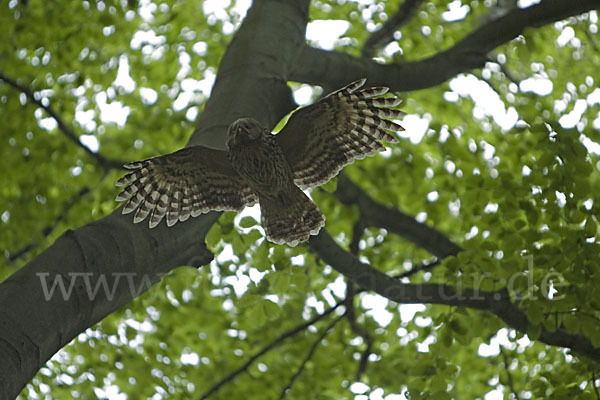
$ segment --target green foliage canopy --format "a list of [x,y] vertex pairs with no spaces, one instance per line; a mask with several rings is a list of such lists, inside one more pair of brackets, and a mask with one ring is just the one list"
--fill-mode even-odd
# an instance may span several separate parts
[[[598,398],[597,364],[586,355],[536,341],[543,330],[585,335],[597,349],[600,345],[600,308],[597,283],[600,114],[598,19],[596,10],[526,32],[494,50],[485,66],[428,89],[403,93],[407,129],[406,139],[382,156],[371,157],[345,169],[346,176],[376,201],[398,209],[441,232],[465,250],[439,261],[424,249],[380,227],[363,226],[360,206],[343,204],[336,195],[336,180],[311,194],[327,218],[327,230],[343,248],[355,249],[362,260],[391,276],[407,274],[411,283],[443,283],[458,289],[476,287],[490,292],[508,288],[529,321],[527,332],[518,332],[490,313],[458,306],[433,305],[411,308],[365,292],[351,284],[304,245],[290,248],[265,242],[254,213],[225,213],[206,235],[207,245],[218,257],[203,269],[179,268],[164,277],[153,289],[81,334],[42,367],[20,398],[134,398],[196,398],[215,388],[215,398],[316,398],[396,399],[407,398],[482,398],[493,391],[505,398]],[[184,146],[205,103],[220,61],[245,14],[244,2],[186,1],[102,1],[56,2],[12,0],[1,6],[0,23],[8,40],[0,41],[0,111],[3,116],[0,211],[4,254],[0,280],[4,280],[68,229],[84,225],[113,211],[118,163],[170,152]],[[488,21],[497,5],[495,1],[463,1],[464,17],[449,22],[446,2],[413,2],[418,9],[375,55],[381,63],[404,63],[440,53]],[[343,20],[351,23],[334,49],[359,58],[366,40],[402,6],[402,2],[313,1],[310,10],[311,20]],[[75,134],[73,141],[59,125],[63,124]],[[422,273],[409,272],[431,263]],[[246,364],[238,376],[229,375]],[[302,82],[289,82],[297,90]]]

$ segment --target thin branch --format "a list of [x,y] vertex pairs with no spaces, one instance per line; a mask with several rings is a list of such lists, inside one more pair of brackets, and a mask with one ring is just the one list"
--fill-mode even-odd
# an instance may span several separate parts
[[[349,246],[349,250],[352,255],[356,257],[358,256],[359,247],[359,243],[364,231],[369,224],[366,218],[364,218],[361,211],[359,218],[355,223],[353,227],[352,238]],[[422,271],[427,271],[431,269],[440,264],[439,259],[433,262],[422,264],[410,270],[395,276],[396,279],[401,279],[409,277],[418,273]],[[363,191],[363,195],[366,196],[366,195]],[[358,292],[357,293],[362,292],[362,290]],[[350,306],[353,306],[352,302]]]
[[520,84],[520,80],[517,79],[508,68],[505,63],[503,63],[497,62],[502,72],[511,82],[517,84],[515,85],[519,85]]
[[[379,294],[388,299],[401,304],[435,304],[465,307],[489,312],[500,318],[504,323],[520,332],[527,333],[530,323],[525,312],[512,302],[508,290],[504,289],[493,292],[481,290],[477,287],[473,288],[464,288],[458,281],[456,287],[445,284],[425,283],[417,284],[403,283],[396,279],[383,273],[370,265],[362,262],[340,247],[333,239],[326,230],[322,229],[319,235],[309,238],[309,244],[323,261],[361,287]],[[600,362],[600,348],[593,345],[590,339],[582,334],[574,334],[560,328],[550,332],[542,326],[537,340],[548,345],[569,348],[575,352],[596,361]]]
[[290,379],[286,386],[282,390],[279,397],[279,400],[283,399],[291,389],[294,383],[304,370],[308,362],[313,356],[319,344],[323,341],[330,331],[343,317],[343,315],[333,320],[325,329],[322,333],[314,342],[309,350],[309,351],[296,372]]
[[600,48],[596,42],[594,38],[589,30],[590,29],[584,29],[585,34],[592,47],[596,52],[600,52]]
[[[372,351],[374,340],[368,331],[358,324],[355,316],[354,297],[359,294],[368,290],[362,288],[357,291],[355,285],[351,280],[347,284],[347,293],[344,302],[346,309],[345,316],[349,323],[351,330],[358,336],[362,337],[367,346],[361,354],[355,377],[355,381],[359,381],[366,370],[368,363],[368,358]],[[349,248],[351,254],[356,257],[358,256],[358,246],[361,237],[367,225],[361,213],[353,228],[352,239]],[[400,279],[411,276],[419,272],[428,270],[440,264],[439,260],[432,263],[421,265],[399,275],[395,278]]]
[[349,248],[350,252],[355,256],[359,255],[358,254],[360,240],[367,226],[361,215],[355,223],[353,227],[352,238]]
[[369,58],[373,57],[375,51],[394,39],[394,32],[398,30],[410,21],[424,0],[405,0],[395,13],[386,21],[382,28],[375,32],[366,40],[362,49],[362,57]]
[[32,90],[13,79],[0,72],[0,79],[9,85],[25,94],[30,101],[41,108],[56,121],[59,129],[71,141],[81,148],[99,163],[104,169],[123,169],[122,165],[126,162],[124,161],[111,159],[93,151],[81,142],[78,136],[64,121],[50,105],[44,105],[42,101],[36,98],[35,94]]
[[519,397],[514,387],[514,385],[512,375],[509,369],[509,362],[508,357],[504,351],[503,352],[502,347],[500,347],[500,353],[502,354],[505,371],[507,375],[507,382],[508,386],[515,398],[515,400],[519,400]]
[[[350,281],[346,281],[346,296],[344,302],[346,309],[344,316],[349,323],[351,330],[358,336],[362,337],[366,344],[366,348],[362,353],[354,380],[359,381],[367,366],[368,358],[371,353],[372,346],[374,341],[369,332],[358,324],[356,320],[354,301],[356,294],[361,292],[362,290],[357,291],[354,283]],[[352,238],[349,248],[350,252],[353,256],[358,257],[360,239],[362,236],[367,225],[361,214],[353,227]]]
[[65,202],[61,211],[56,217],[53,223],[48,225],[42,229],[42,239],[38,241],[28,243],[20,249],[14,252],[8,254],[7,263],[11,264],[39,246],[48,236],[50,236],[60,222],[62,222],[67,215],[70,209],[78,202],[91,192],[89,186],[84,186],[76,193]]
[[361,354],[361,356],[357,370],[355,376],[355,381],[360,381],[368,366],[369,357],[371,354],[374,341],[372,337],[364,330],[365,335],[361,337],[365,338],[366,346],[364,350]]
[[[519,86],[520,81],[508,68],[506,64],[506,62],[502,63],[497,60],[497,55],[493,53],[491,53],[487,59],[487,62],[492,63],[498,65],[501,71],[506,77],[508,79],[513,83],[514,83]],[[489,83],[486,79],[482,78],[479,78],[483,80],[484,80]],[[501,92],[496,91],[499,93]]]
[[396,279],[400,279],[407,278],[420,272],[424,271],[428,271],[432,269],[436,266],[441,264],[440,260],[436,260],[436,261],[429,263],[424,263],[405,272],[398,275],[392,276]]
[[285,340],[290,338],[305,330],[310,326],[321,320],[333,312],[344,303],[338,303],[305,323],[299,325],[294,328],[283,333],[276,339],[264,347],[247,360],[247,361],[238,368],[224,377],[203,394],[199,399],[200,400],[206,399],[216,392],[226,384],[232,381],[240,374],[248,369],[255,361],[268,352],[272,350],[284,342]]
[[582,316],[596,320],[598,322],[600,322],[600,318],[590,313],[585,311],[573,310],[569,310],[567,311],[555,311],[551,313],[545,313],[544,316],[546,317],[552,314],[557,314],[555,315],[561,314],[565,314]]
[[350,281],[351,282],[347,282],[347,294],[344,303],[346,307],[346,311],[344,315],[348,322],[352,331],[358,336],[362,337],[366,344],[366,348],[362,353],[357,369],[355,380],[358,382],[366,370],[369,356],[371,352],[374,340],[368,331],[357,323],[356,319],[354,303],[354,299],[357,294],[366,291],[361,289],[357,291],[354,283]]
[[383,228],[404,238],[418,246],[428,251],[439,258],[444,258],[451,255],[455,255],[463,249],[437,230],[424,224],[417,222],[414,218],[403,213],[395,208],[385,206],[371,198],[357,185],[349,179],[343,172],[338,178],[337,188],[334,194],[343,204],[357,204],[359,208],[363,221],[369,225]]

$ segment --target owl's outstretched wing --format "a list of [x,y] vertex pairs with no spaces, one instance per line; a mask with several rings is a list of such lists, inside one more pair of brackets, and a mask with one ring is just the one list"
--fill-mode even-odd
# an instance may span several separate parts
[[395,132],[405,130],[398,124],[387,119],[402,118],[406,113],[393,108],[400,103],[400,99],[377,97],[386,94],[389,89],[385,87],[375,87],[360,89],[367,79],[361,79],[329,94],[314,104],[294,112],[284,127],[275,137],[285,154],[292,168],[295,183],[302,188],[317,186],[330,180],[346,165],[351,163],[356,159],[360,159],[385,149],[380,140],[397,144],[397,138],[386,131]]
[[152,229],[166,216],[167,225],[171,226],[177,222],[214,210],[241,210],[247,205],[254,205],[258,199],[254,193],[233,168],[228,160],[226,152],[199,146],[192,146],[173,153],[141,161],[129,163],[124,166],[132,171],[117,181],[116,186],[127,186],[116,196],[116,201],[126,201],[122,213],[127,214],[135,211],[134,223],[140,222],[150,215],[149,225]]

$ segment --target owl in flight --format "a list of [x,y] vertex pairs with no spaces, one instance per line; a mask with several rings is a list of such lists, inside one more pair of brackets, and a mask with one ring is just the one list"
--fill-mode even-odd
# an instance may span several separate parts
[[394,97],[378,97],[388,92],[386,87],[361,88],[367,79],[361,79],[327,95],[313,105],[302,108],[293,113],[284,127],[278,134],[273,134],[253,118],[240,118],[229,126],[225,151],[201,146],[191,146],[170,154],[126,164],[125,168],[133,170],[117,181],[116,186],[126,186],[117,196],[116,201],[126,201],[122,211],[124,215],[134,212],[134,223],[141,222],[149,216],[149,227],[153,228],[165,217],[168,226],[211,211],[239,210],[259,202],[267,238],[274,243],[286,243],[292,246],[307,240],[324,226],[325,216],[302,190],[323,184],[335,176],[346,165],[385,149],[380,140],[396,144],[398,139],[387,131],[396,132],[404,130],[400,125],[387,119],[401,118],[405,113],[394,109],[401,101]]

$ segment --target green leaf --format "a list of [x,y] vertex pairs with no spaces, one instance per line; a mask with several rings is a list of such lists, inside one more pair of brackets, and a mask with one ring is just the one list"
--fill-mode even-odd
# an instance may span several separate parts
[[269,300],[265,300],[265,301],[261,303],[263,310],[264,313],[266,317],[267,318],[272,320],[278,318],[281,313],[281,310],[279,306],[273,302]]
[[212,249],[216,248],[216,247],[219,242],[221,238],[222,230],[221,232],[221,227],[217,224],[213,224],[213,225],[208,232],[205,238],[206,244],[208,248]]
[[251,306],[248,311],[248,318],[257,326],[262,326],[266,322],[267,318],[265,307],[264,307],[262,302],[257,302]]
[[256,249],[253,254],[253,266],[262,271],[266,270],[271,268],[272,264],[269,258],[269,250],[270,246],[265,239]]
[[249,216],[242,218],[239,223],[240,227],[245,228],[249,228],[254,226],[258,224],[258,222],[252,217]]
[[527,329],[527,333],[528,337],[532,340],[536,340],[540,335],[542,330],[542,326],[540,325],[530,324]]
[[527,315],[528,319],[531,324],[536,325],[540,324],[545,318],[544,313],[544,308],[542,304],[538,302],[534,301],[529,303],[527,307]]
[[289,292],[292,279],[290,272],[286,271],[278,271],[268,275],[272,283],[271,287],[274,292],[279,293],[285,293]]

